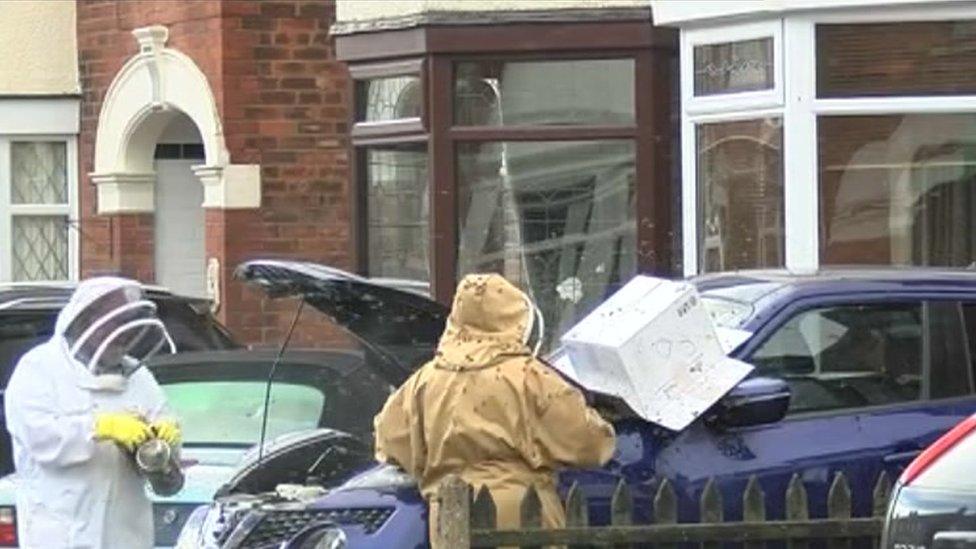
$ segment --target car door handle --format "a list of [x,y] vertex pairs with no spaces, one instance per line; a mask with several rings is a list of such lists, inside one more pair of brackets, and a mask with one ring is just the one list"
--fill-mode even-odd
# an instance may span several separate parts
[[922,453],[923,449],[912,450],[890,454],[884,457],[883,461],[887,464],[895,464],[906,463],[912,461]]
[[976,531],[946,531],[936,533],[933,539],[933,549],[948,549],[965,548],[970,549],[976,547]]

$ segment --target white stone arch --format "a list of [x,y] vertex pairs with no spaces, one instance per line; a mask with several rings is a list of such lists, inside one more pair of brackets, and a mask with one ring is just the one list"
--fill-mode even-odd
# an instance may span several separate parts
[[205,164],[193,168],[205,188],[203,207],[224,209],[260,207],[260,166],[230,164],[230,157],[225,145],[219,112],[207,78],[191,58],[175,49],[164,47],[169,34],[165,26],[152,26],[133,30],[141,49],[120,70],[106,92],[98,122],[92,178],[98,189],[98,210],[100,214],[146,212],[154,211],[153,188],[155,177],[153,170],[154,147],[163,129],[179,113],[185,114],[193,121],[200,133],[205,153]]

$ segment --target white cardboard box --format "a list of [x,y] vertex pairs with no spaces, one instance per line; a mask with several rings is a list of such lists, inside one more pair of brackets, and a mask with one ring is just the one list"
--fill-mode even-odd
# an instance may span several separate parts
[[566,360],[556,366],[589,390],[619,397],[644,419],[676,431],[682,430],[708,409],[750,372],[752,367],[727,356],[710,317],[694,287],[690,284],[643,276],[637,276],[561,337],[566,349]]

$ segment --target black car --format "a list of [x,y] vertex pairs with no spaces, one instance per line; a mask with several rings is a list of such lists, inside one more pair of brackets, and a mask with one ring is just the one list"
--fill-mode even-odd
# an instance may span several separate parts
[[[178,417],[183,427],[183,460],[186,482],[181,492],[171,497],[153,497],[156,548],[171,547],[192,510],[213,501],[215,494],[227,492],[274,492],[280,484],[302,485],[312,478],[323,479],[346,474],[360,464],[371,461],[372,419],[393,389],[373,372],[362,353],[356,350],[289,350],[279,359],[275,350],[243,350],[190,352],[158,357],[148,365],[167,397],[171,412]],[[348,455],[323,454],[321,448],[341,441]],[[260,498],[237,497],[236,504],[246,507]],[[262,452],[256,451],[263,430],[265,441]],[[297,445],[304,451],[284,453],[282,446],[292,449]],[[323,459],[308,460],[308,456],[324,455]]]
[[[58,313],[65,306],[74,290],[74,284],[0,284],[0,477],[13,472],[11,441],[5,426],[3,397],[7,384],[20,357],[27,351],[51,337]],[[210,304],[207,300],[177,296],[161,288],[145,287],[146,296],[156,304],[159,317],[167,327],[179,352],[189,351],[231,349],[240,347],[210,313]]]
[[882,539],[882,547],[890,549],[931,549],[976,548],[976,416],[970,416],[927,449],[905,470],[899,481],[892,499]]

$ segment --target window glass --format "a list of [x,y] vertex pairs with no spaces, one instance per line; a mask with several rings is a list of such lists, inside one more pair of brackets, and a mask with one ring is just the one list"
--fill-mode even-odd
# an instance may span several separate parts
[[827,98],[891,95],[936,95],[976,93],[976,73],[971,69],[976,63],[976,21],[946,21],[821,25],[816,26],[817,96]]
[[14,215],[12,221],[12,277],[14,281],[32,281],[65,280],[69,277],[68,254],[68,216],[20,215]]
[[930,377],[927,394],[929,398],[944,398],[974,393],[973,374],[969,353],[969,347],[966,335],[966,324],[962,306],[956,301],[935,301],[926,303],[926,312]]
[[702,295],[701,300],[712,320],[717,327],[728,328],[739,328],[752,313],[754,309],[750,304],[732,300],[711,296]]
[[[257,443],[262,429],[263,412],[266,383],[262,381],[194,381],[161,385],[170,406],[183,427],[183,439],[185,444],[218,444],[251,445]],[[292,432],[314,428],[319,425],[325,403],[325,396],[321,390],[312,386],[277,382],[272,385],[267,428],[267,440]]]
[[458,63],[455,67],[455,123],[459,125],[492,125],[633,124],[635,120],[635,63],[630,59],[582,60],[518,62],[492,61]]
[[7,313],[0,322],[0,374],[3,388],[5,387],[15,367],[21,356],[35,346],[48,340],[53,333],[56,314],[52,313]]
[[423,98],[423,92],[419,77],[415,76],[398,76],[360,81],[356,83],[357,96],[356,100],[357,110],[357,122],[378,122],[417,118],[421,117]]
[[[23,215],[12,209],[10,254],[11,272],[13,281],[63,280],[69,277],[68,220],[67,215]],[[11,160],[10,202],[12,206],[37,205],[67,207],[68,199],[66,152],[66,142],[12,142],[10,148]]]
[[766,37],[750,40],[704,45],[694,47],[694,96],[704,96],[725,93],[731,93],[772,89],[774,85],[774,68],[773,37]]
[[699,266],[705,272],[748,268],[783,266],[784,257],[784,207],[781,121],[777,117],[757,120],[704,124],[697,126],[697,181],[700,204],[698,226]]
[[577,142],[498,142],[460,145],[458,158],[459,180],[459,275],[474,272],[499,272],[529,292],[543,311],[549,340],[564,331],[636,273],[635,166],[635,153],[632,141]]
[[905,115],[820,117],[818,122],[821,262],[825,264],[874,264],[968,266],[976,261],[976,114],[915,114]]
[[921,399],[942,399],[971,394],[975,391],[969,344],[964,333],[966,318],[963,308],[955,300],[922,304],[844,305],[820,308],[802,312],[787,322],[753,354],[750,360],[757,367],[756,374],[785,378],[792,390],[791,413],[890,404]]
[[427,156],[425,148],[421,146],[409,146],[365,149],[365,177],[368,224],[368,269],[370,276],[412,279],[424,281],[429,280],[428,240],[428,189]]
[[968,354],[969,362],[972,366],[970,372],[970,376],[976,376],[976,303],[963,303],[962,309],[965,325],[965,336],[968,347]]
[[64,204],[68,202],[66,151],[66,142],[12,142],[11,147],[11,203],[16,204]]
[[756,374],[782,377],[789,383],[792,393],[790,412],[802,412],[887,404],[918,399],[922,396],[922,363],[923,341],[922,308],[920,304],[865,305],[849,305],[819,308],[800,313],[785,324],[752,355],[751,362],[757,367]]

